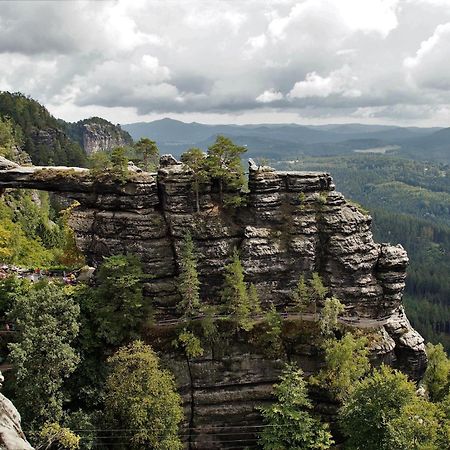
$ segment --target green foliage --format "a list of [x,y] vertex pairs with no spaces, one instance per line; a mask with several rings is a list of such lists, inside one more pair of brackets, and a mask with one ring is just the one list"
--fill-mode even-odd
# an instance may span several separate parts
[[74,371],[79,359],[72,347],[72,343],[79,331],[78,319],[79,315],[79,307],[73,301],[68,293],[62,286],[51,283],[40,283],[32,286],[26,294],[22,290],[21,295],[15,296],[12,308],[8,315],[10,321],[14,323],[18,331],[15,342],[10,344],[10,360],[14,367],[17,383],[15,398],[16,405],[21,412],[28,429],[35,431],[39,429],[47,422],[59,422],[62,417],[63,398],[62,389],[64,379]]
[[292,296],[294,303],[294,310],[301,314],[305,311],[311,300],[310,297],[310,293],[305,281],[304,275],[300,275],[299,279],[296,287],[292,294]]
[[252,314],[260,314],[261,312],[261,305],[258,292],[255,285],[252,283],[250,283],[247,290],[247,294],[248,296],[250,309]]
[[177,340],[175,343],[175,347],[181,346],[185,353],[188,358],[195,358],[203,355],[204,351],[203,347],[202,347],[200,339],[192,332],[184,328],[179,335]]
[[347,449],[388,450],[397,449],[401,450],[440,449],[439,442],[441,442],[438,409],[424,400],[417,397],[414,384],[408,381],[405,375],[386,366],[382,366],[379,370],[375,370],[372,374],[356,384],[354,389],[342,407],[340,414],[340,421],[344,432],[348,438],[346,445]]
[[314,306],[314,311],[316,312],[317,305],[323,303],[328,292],[328,288],[325,287],[322,280],[320,276],[317,272],[313,272],[312,277],[310,281],[310,295],[311,301]]
[[80,437],[74,433],[68,428],[64,427],[57,423],[45,423],[39,434],[40,442],[39,448],[45,449],[66,450],[75,450],[80,448]]
[[148,318],[150,306],[143,298],[142,287],[142,266],[138,258],[133,255],[116,255],[104,259],[99,269],[97,278],[98,286],[94,292],[94,308],[97,326],[97,335],[108,344],[119,345],[139,336],[139,330]]
[[[86,166],[86,156],[80,145],[68,137],[66,133],[66,124],[57,120],[39,103],[20,93],[0,92],[0,118],[9,118],[11,124],[14,128],[15,141],[31,156],[34,165],[47,165],[51,164],[73,166]],[[45,135],[45,141],[41,138]]]
[[189,232],[187,232],[184,237],[181,248],[180,257],[180,262],[179,289],[181,296],[181,300],[176,309],[186,317],[198,315],[200,308],[200,297],[199,293],[200,287],[200,283],[198,278],[197,263],[197,258],[195,252],[194,243]]
[[338,329],[338,318],[341,313],[345,310],[345,306],[341,303],[339,299],[334,296],[325,300],[325,304],[320,313],[319,324],[321,332],[324,336],[333,336],[334,331]]
[[339,400],[345,399],[351,394],[356,382],[364,377],[369,370],[370,366],[368,357],[367,342],[365,338],[356,338],[350,333],[346,333],[341,340],[329,339],[324,342],[325,358],[325,368],[320,371],[317,376],[311,378],[311,383],[318,385],[324,388],[335,398]]
[[89,166],[91,175],[96,179],[100,178],[104,173],[105,169],[109,168],[111,164],[110,159],[110,155],[104,151],[100,151],[94,153],[90,155],[89,160]]
[[225,267],[225,275],[222,293],[222,299],[225,304],[228,311],[237,323],[238,327],[248,331],[253,328],[253,323],[251,319],[251,307],[245,282],[244,281],[244,273],[238,251],[234,249],[231,263]]
[[206,155],[201,149],[197,148],[191,148],[184,152],[181,156],[181,161],[189,167],[193,172],[193,188],[195,193],[196,199],[196,211],[200,212],[199,196],[201,185],[209,181],[209,176],[208,167],[206,163]]
[[147,138],[141,138],[136,144],[135,142],[134,148],[138,154],[142,157],[142,169],[148,172],[156,170],[158,164],[159,156],[159,150],[155,142]]
[[263,320],[264,326],[264,330],[261,336],[259,337],[260,343],[266,355],[271,358],[280,358],[283,352],[282,331],[282,318],[273,305],[271,305],[269,309],[265,312]]
[[296,164],[280,164],[280,168],[294,170],[318,170],[330,172],[340,191],[349,199],[355,200],[369,209],[373,219],[373,230],[375,239],[380,242],[401,243],[407,251],[410,261],[406,283],[405,305],[407,314],[413,325],[427,340],[436,343],[441,342],[446,350],[450,352],[450,278],[448,274],[450,270],[450,211],[449,207],[450,183],[450,171],[448,165],[426,162],[413,161],[398,157],[379,155],[364,155],[361,154],[343,157],[317,158],[304,157]]
[[123,147],[116,147],[111,153],[103,152],[97,152],[92,154],[89,159],[90,175],[99,182],[110,181],[115,181],[121,183],[125,183],[129,178],[127,149]]
[[175,450],[183,448],[178,435],[178,426],[183,416],[180,395],[176,392],[173,376],[166,370],[160,368],[157,356],[150,346],[143,344],[139,340],[127,346],[122,348],[108,360],[112,370],[106,382],[106,401],[105,406],[107,419],[110,429],[129,430],[124,438],[124,432],[118,432],[118,442],[123,442],[123,446],[117,448],[134,449],[151,448],[155,450]]
[[207,153],[208,157],[207,159],[208,171],[212,179],[218,181],[220,202],[223,203],[225,199],[230,205],[235,204],[240,202],[240,196],[235,194],[231,194],[224,198],[225,191],[239,191],[244,185],[245,178],[241,160],[241,155],[246,152],[246,148],[234,144],[229,138],[219,135],[216,139],[215,143],[210,146]]
[[128,159],[126,155],[126,149],[123,147],[117,147],[112,151],[111,156],[111,168],[110,170],[112,175],[118,180],[123,183],[127,180],[128,176]]
[[333,443],[328,427],[312,416],[309,410],[312,406],[307,394],[306,382],[303,378],[303,372],[293,365],[287,365],[280,378],[281,382],[275,386],[275,392],[276,402],[268,407],[260,408],[266,426],[261,434],[259,443],[264,450],[324,450],[330,448]]
[[10,119],[3,119],[0,115],[0,156],[6,157],[8,159],[13,159],[13,149],[16,144],[14,133],[14,128],[12,123]]
[[427,349],[428,363],[427,369],[424,378],[424,382],[427,388],[431,401],[441,401],[449,393],[450,385],[450,361],[447,356],[441,343],[436,345],[428,343],[426,349]]

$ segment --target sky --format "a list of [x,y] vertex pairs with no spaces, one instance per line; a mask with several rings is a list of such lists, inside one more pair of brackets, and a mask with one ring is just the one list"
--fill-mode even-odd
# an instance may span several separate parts
[[79,0],[27,1],[0,0],[0,90],[19,91],[43,103],[56,116],[72,122],[96,115],[121,124],[169,117],[189,122],[218,123],[378,123],[425,126],[450,126],[450,0]]

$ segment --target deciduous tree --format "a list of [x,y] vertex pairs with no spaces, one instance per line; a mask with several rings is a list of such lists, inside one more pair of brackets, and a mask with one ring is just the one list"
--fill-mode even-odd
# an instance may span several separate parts
[[7,315],[17,329],[17,338],[15,342],[10,344],[10,358],[14,368],[17,380],[16,403],[23,416],[24,422],[30,430],[37,431],[47,422],[61,422],[63,411],[63,397],[62,388],[64,380],[75,370],[79,359],[72,346],[72,342],[78,333],[79,329],[79,306],[74,303],[67,291],[61,285],[43,282],[32,286],[25,296],[23,290],[21,295],[16,297],[11,312]]
[[116,433],[111,430],[111,436],[117,435],[121,438],[111,442],[123,442],[122,447],[118,446],[114,448],[141,450],[145,448],[157,450],[179,450],[183,448],[178,435],[178,428],[183,416],[180,396],[176,391],[173,376],[166,370],[160,368],[158,357],[150,346],[144,344],[140,341],[136,341],[127,347],[123,347],[108,360],[111,368],[111,372],[107,380],[105,405],[106,419],[111,429],[127,430],[125,437],[123,431]]

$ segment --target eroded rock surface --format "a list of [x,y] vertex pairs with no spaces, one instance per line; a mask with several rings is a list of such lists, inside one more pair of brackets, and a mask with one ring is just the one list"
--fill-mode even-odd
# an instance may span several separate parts
[[[273,302],[281,308],[291,301],[289,294],[296,284],[300,274],[319,272],[327,286],[346,306],[345,315],[357,325],[375,328],[371,355],[375,363],[385,362],[400,368],[417,380],[427,366],[423,340],[407,321],[402,304],[408,258],[402,246],[374,242],[371,231],[371,217],[336,191],[331,175],[319,172],[278,172],[268,167],[259,167],[251,162],[249,169],[249,192],[242,195],[247,205],[234,209],[220,208],[218,189],[214,184],[202,185],[197,199],[191,170],[172,157],[164,156],[158,174],[141,174],[123,185],[94,183],[80,170],[72,178],[54,168],[42,176],[33,168],[10,168],[0,171],[0,187],[29,187],[56,191],[78,200],[81,204],[73,212],[71,220],[79,246],[91,264],[98,264],[104,256],[130,252],[138,254],[149,276],[145,293],[155,306],[157,319],[177,317],[179,258],[183,236],[188,230],[194,239],[199,259],[198,269],[202,287],[202,300],[211,304],[219,304],[224,269],[235,247],[239,249],[247,281],[254,283],[263,302]],[[226,345],[222,341],[218,352],[212,348],[188,367],[186,361],[169,346],[165,350],[165,359],[175,372],[178,384],[186,402],[187,425],[203,430],[191,436],[191,448],[227,448],[213,442],[226,440],[226,433],[232,436],[236,426],[259,423],[255,406],[270,400],[271,385],[275,383],[286,358],[298,361],[307,375],[316,372],[321,363],[314,340],[298,325],[286,324],[288,336],[284,353],[269,358],[248,336]],[[206,431],[212,426],[221,426],[225,437],[219,439]],[[152,343],[171,341],[174,336],[157,336]],[[326,412],[329,405],[322,401],[321,411]]]
[[[33,447],[29,444],[21,427],[21,417],[17,410],[11,401],[2,394],[0,392],[0,449],[5,450],[33,450]],[[3,380],[3,376],[0,371],[0,387]]]

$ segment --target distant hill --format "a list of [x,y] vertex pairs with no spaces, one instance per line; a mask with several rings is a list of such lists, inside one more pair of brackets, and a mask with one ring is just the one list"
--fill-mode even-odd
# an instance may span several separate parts
[[132,145],[133,141],[130,135],[119,126],[99,117],[94,117],[74,123],[69,123],[53,117],[45,107],[38,102],[20,93],[0,92],[0,118],[7,118],[12,121],[20,149],[29,154],[34,165],[52,165],[87,166],[87,155],[100,150],[109,151],[118,146]]
[[230,125],[207,125],[194,122],[187,123],[167,118],[147,123],[143,122],[123,125],[122,128],[130,133],[135,140],[145,137],[149,137],[157,142],[162,153],[171,153],[178,156],[189,147],[199,147],[205,150],[215,139],[218,134],[222,134],[247,147],[248,151],[247,155],[251,157],[264,157],[277,160],[290,159],[303,155],[322,156],[348,155],[360,150],[377,153],[388,153],[415,159],[429,159],[444,162],[450,162],[450,153],[447,149],[450,145],[450,139],[444,131],[438,128],[400,127],[395,126],[356,124],[336,124],[312,126],[292,124]]
[[450,128],[443,128],[429,135],[414,138],[406,140],[402,143],[402,152],[413,159],[440,162],[450,164]]

